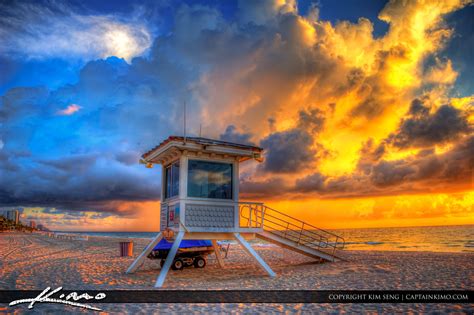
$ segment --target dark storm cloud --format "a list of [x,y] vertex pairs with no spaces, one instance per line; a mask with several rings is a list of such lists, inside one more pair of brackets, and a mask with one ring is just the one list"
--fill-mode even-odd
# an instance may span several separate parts
[[49,159],[37,160],[36,162],[41,164],[44,166],[48,166],[55,169],[51,171],[57,170],[62,171],[67,173],[74,171],[82,172],[86,171],[93,166],[98,158],[98,156],[94,154],[95,155],[82,155],[70,156],[65,158],[59,159]]
[[[295,186],[291,189],[296,192],[314,192],[320,196],[343,197],[352,197],[385,195],[405,193],[424,193],[449,189],[456,185],[459,190],[469,189],[473,186],[474,162],[474,136],[470,136],[459,142],[449,151],[442,154],[436,154],[434,150],[422,150],[417,155],[394,161],[386,161],[377,156],[371,163],[359,163],[359,169],[354,174],[337,177],[325,177],[318,173],[311,174],[297,180]],[[375,148],[371,153],[379,149]],[[365,148],[371,146],[366,144]]]
[[294,193],[302,194],[307,196],[310,193],[314,193],[320,197],[328,196],[332,198],[361,196],[374,194],[374,189],[367,176],[357,174],[345,175],[337,177],[328,177],[318,173],[313,173],[297,180],[294,186],[290,189]]
[[236,127],[233,125],[228,125],[224,133],[219,136],[220,140],[250,145],[254,145],[255,144],[251,141],[252,135],[251,133],[242,133],[238,132]]
[[49,92],[46,88],[40,87],[18,87],[8,90],[4,95],[0,97],[0,122],[4,123],[8,123],[22,116],[34,115],[44,110],[44,100],[49,97]]
[[388,141],[398,148],[419,147],[428,147],[436,144],[440,144],[452,141],[457,139],[461,136],[470,132],[472,128],[467,121],[467,113],[456,108],[450,105],[443,105],[438,108],[432,113],[430,113],[430,108],[421,101],[417,99],[412,102],[409,112],[409,117],[402,120],[400,125],[398,131],[390,136]]
[[286,173],[304,170],[310,167],[317,159],[319,152],[313,146],[322,147],[314,143],[314,136],[323,128],[325,119],[323,113],[318,109],[300,110],[297,126],[289,130],[271,133],[265,138],[261,140],[260,145],[266,150],[265,161],[262,167],[263,171],[278,173]]
[[304,130],[298,129],[291,129],[293,130],[272,133],[261,141],[260,144],[266,151],[265,161],[263,166],[263,170],[276,173],[285,173],[299,171],[310,166],[310,163],[315,160],[316,150],[312,149],[313,139],[311,135]]
[[408,113],[411,115],[416,116],[427,116],[429,115],[430,109],[429,107],[424,105],[423,101],[419,99],[414,99],[412,102]]
[[270,198],[276,198],[288,192],[291,187],[285,179],[277,177],[273,177],[262,181],[256,181],[251,179],[247,180],[242,180],[240,183],[240,193],[246,198],[263,198],[261,197]]
[[474,137],[471,136],[458,143],[453,149],[443,154],[438,155],[433,151],[423,151],[420,155],[396,161],[381,161],[372,168],[371,179],[375,186],[390,186],[402,183],[421,183],[430,179],[425,188],[429,190],[430,186],[434,187],[448,183],[455,183],[461,185],[468,186],[471,181],[474,168]]
[[310,175],[303,178],[297,180],[295,186],[295,190],[301,192],[321,191],[324,187],[326,177],[319,173],[315,173]]
[[138,170],[138,165],[131,168],[117,162],[93,155],[84,155],[80,156],[64,157],[58,160],[44,160],[38,161],[30,167],[20,165],[18,169],[13,172],[5,171],[0,181],[0,203],[6,205],[20,204],[26,206],[38,206],[53,207],[66,210],[98,210],[114,212],[116,209],[110,207],[109,202],[118,201],[129,201],[152,200],[159,198],[159,188],[158,181]]
[[137,152],[119,152],[115,155],[115,159],[121,163],[125,164],[126,165],[136,165],[139,160],[141,156],[141,154]]
[[299,121],[298,123],[300,128],[307,130],[309,133],[314,134],[318,132],[322,129],[324,125],[325,119],[323,112],[319,109],[315,108],[313,108],[306,111],[304,110],[299,112]]
[[371,167],[378,161],[382,158],[386,151],[385,143],[382,143],[376,146],[375,144],[372,138],[371,138],[363,145],[360,151],[360,156],[358,162],[357,168],[361,171],[366,174],[370,173]]
[[373,168],[371,175],[372,182],[377,186],[390,186],[398,184],[409,181],[413,176],[416,172],[415,166],[406,163],[403,159],[398,161],[391,161],[393,162],[382,161],[375,165]]

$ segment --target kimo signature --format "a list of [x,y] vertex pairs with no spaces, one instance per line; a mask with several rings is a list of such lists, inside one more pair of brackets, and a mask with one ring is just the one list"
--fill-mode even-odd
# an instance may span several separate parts
[[101,311],[101,309],[85,304],[77,302],[82,299],[87,300],[101,300],[106,297],[106,293],[99,293],[94,296],[89,295],[88,293],[84,293],[80,295],[76,292],[72,292],[67,295],[62,294],[57,298],[51,297],[56,293],[60,292],[63,287],[59,287],[54,290],[50,291],[52,288],[48,287],[39,294],[39,295],[34,298],[16,300],[9,303],[9,306],[14,306],[20,304],[27,303],[31,303],[28,305],[28,309],[33,309],[36,302],[37,303],[52,303],[63,304],[92,310]]

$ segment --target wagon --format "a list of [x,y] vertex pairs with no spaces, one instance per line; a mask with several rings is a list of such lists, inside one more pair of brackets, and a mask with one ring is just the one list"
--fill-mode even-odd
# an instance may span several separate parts
[[[181,270],[185,267],[193,266],[196,268],[204,268],[206,265],[208,255],[213,253],[214,249],[210,240],[182,240],[176,255],[171,266],[172,270]],[[173,243],[163,238],[154,248],[148,256],[151,259],[160,259],[160,266],[163,267],[166,258],[171,248]]]

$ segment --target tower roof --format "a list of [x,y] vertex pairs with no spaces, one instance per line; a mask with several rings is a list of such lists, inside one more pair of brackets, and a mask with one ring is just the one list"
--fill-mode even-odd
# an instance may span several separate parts
[[169,154],[176,154],[177,151],[190,151],[214,154],[220,154],[238,157],[239,161],[242,161],[252,159],[260,160],[263,148],[255,146],[230,142],[226,141],[197,137],[170,136],[158,145],[142,155],[143,162],[148,163],[158,163],[162,164],[163,157]]

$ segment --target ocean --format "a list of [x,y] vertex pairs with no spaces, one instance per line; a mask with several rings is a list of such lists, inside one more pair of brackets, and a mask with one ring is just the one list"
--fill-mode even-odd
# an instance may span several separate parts
[[[422,227],[380,228],[350,229],[345,229],[329,230],[344,237],[346,244],[345,249],[350,250],[376,250],[399,251],[422,251],[445,252],[474,252],[474,225],[464,225],[460,226],[444,226]],[[157,232],[82,232],[60,232],[67,233],[94,236],[104,236],[120,238],[153,238]]]
[[474,252],[474,225],[462,225],[460,226],[440,226],[418,227],[382,228],[350,229],[334,230],[334,232],[344,237],[346,242],[346,249],[353,250],[378,250],[401,251],[422,251],[445,252]]

